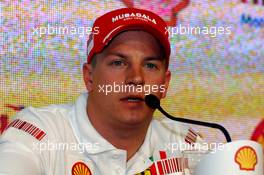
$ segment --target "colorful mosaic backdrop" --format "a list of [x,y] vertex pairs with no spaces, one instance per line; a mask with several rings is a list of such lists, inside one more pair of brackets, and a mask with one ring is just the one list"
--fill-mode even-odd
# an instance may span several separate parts
[[[19,1],[0,1],[0,47],[0,130],[4,128],[16,112],[28,106],[42,106],[55,103],[72,102],[80,93],[85,91],[81,73],[82,65],[86,59],[86,40],[95,18],[111,10],[128,6],[149,9],[161,15],[170,25],[170,36],[172,52],[170,68],[172,72],[172,79],[168,96],[162,103],[165,109],[175,116],[191,118],[223,124],[230,132],[233,139],[250,139],[256,127],[264,117],[264,1],[216,0],[174,0],[168,1],[162,0],[146,1],[142,0],[132,1],[113,1],[109,0],[103,1],[49,1],[31,1],[27,0]],[[224,141],[222,134],[214,130],[194,127],[209,141]],[[212,30],[198,34],[186,32],[187,27],[206,27]],[[66,27],[71,31],[63,34],[54,32],[56,27]],[[208,32],[214,32],[213,27],[228,29],[230,32],[214,34]],[[263,132],[260,128],[257,137],[252,137],[264,143]],[[185,33],[177,34],[181,27],[185,29]],[[161,115],[157,111],[156,116]]]

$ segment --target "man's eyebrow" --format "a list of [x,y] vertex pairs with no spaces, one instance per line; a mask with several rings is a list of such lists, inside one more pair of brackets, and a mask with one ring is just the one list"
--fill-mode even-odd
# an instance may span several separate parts
[[[144,58],[143,61],[155,61],[155,60],[159,61],[163,61],[165,59],[159,56],[148,56]],[[124,59],[128,59],[129,56],[123,53],[117,52],[110,52],[109,55],[112,55],[120,57]]]
[[128,55],[124,54],[125,53],[115,52],[110,52],[107,54],[120,57],[126,59],[128,58]]
[[155,61],[155,60],[159,61],[163,61],[164,59],[164,58],[157,56],[152,56],[144,58],[144,61]]

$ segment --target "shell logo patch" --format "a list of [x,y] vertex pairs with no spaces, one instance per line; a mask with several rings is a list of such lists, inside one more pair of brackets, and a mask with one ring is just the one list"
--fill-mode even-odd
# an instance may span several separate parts
[[77,162],[73,165],[72,170],[72,175],[92,175],[92,174],[90,170],[87,165],[82,162]]
[[252,147],[248,146],[243,146],[236,152],[235,157],[235,161],[239,166],[240,170],[254,171],[257,163],[257,156],[256,152]]

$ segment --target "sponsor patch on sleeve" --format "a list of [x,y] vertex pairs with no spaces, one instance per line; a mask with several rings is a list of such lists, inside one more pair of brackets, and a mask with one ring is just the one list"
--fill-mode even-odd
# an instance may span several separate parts
[[187,134],[185,138],[185,142],[191,144],[191,145],[195,143],[198,135],[195,133],[196,132],[191,129],[189,129]]
[[19,130],[21,130],[29,134],[34,137],[38,140],[40,141],[41,140],[45,137],[46,133],[37,127],[32,124],[22,120],[18,119],[17,119],[13,121],[8,125],[9,126],[5,129],[7,129],[11,127],[15,128]]

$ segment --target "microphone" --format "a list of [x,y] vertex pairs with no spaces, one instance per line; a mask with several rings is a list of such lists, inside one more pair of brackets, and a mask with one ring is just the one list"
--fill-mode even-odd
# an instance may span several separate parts
[[227,142],[231,142],[231,138],[228,132],[223,126],[219,125],[220,124],[206,122],[189,119],[184,118],[180,118],[174,117],[169,114],[165,111],[163,109],[160,105],[160,101],[155,95],[151,94],[145,96],[145,102],[147,105],[149,107],[153,109],[157,109],[168,118],[172,120],[181,122],[186,123],[197,125],[206,126],[206,127],[215,128],[221,130],[225,136]]

